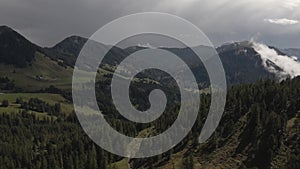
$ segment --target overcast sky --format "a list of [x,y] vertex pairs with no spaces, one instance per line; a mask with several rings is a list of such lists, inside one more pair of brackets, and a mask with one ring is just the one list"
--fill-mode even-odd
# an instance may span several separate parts
[[138,12],[164,12],[174,14],[184,18],[196,25],[207,34],[216,47],[225,42],[237,41],[254,39],[256,41],[280,47],[295,47],[300,48],[300,0],[261,0],[259,1],[249,0],[151,0],[0,0],[0,25],[6,25],[12,27],[32,41],[42,46],[52,46],[66,37],[72,35],[78,35],[88,37],[102,26],[109,22],[122,16]]

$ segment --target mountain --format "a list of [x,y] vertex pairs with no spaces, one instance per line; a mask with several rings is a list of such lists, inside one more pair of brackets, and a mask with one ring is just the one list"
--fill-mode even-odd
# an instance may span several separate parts
[[[196,123],[190,133],[177,145],[169,151],[153,157],[130,159],[120,157],[112,154],[102,149],[93,142],[82,129],[74,113],[63,115],[49,113],[43,116],[38,112],[32,113],[18,108],[16,102],[21,102],[23,106],[29,105],[27,109],[34,110],[47,108],[46,112],[53,111],[51,107],[60,99],[62,104],[64,99],[56,97],[55,102],[52,101],[53,95],[48,94],[38,95],[33,93],[8,95],[0,95],[2,99],[6,97],[10,103],[10,108],[0,107],[1,114],[0,119],[1,132],[0,137],[0,164],[1,168],[76,168],[80,169],[89,168],[98,168],[105,169],[109,168],[154,169],[194,169],[203,168],[264,169],[299,169],[300,163],[300,89],[300,77],[278,83],[270,80],[262,81],[252,84],[239,85],[232,88],[228,91],[227,104],[219,126],[210,139],[199,145],[198,140],[210,103],[210,95],[202,95],[200,108]],[[177,116],[179,106],[163,114],[163,117],[150,124],[137,124],[122,120],[106,117],[107,122],[115,129],[125,135],[135,137],[144,138],[157,135],[167,130]],[[112,146],[122,147],[122,143],[115,139],[110,139]],[[33,97],[39,97],[39,99],[29,99]],[[95,119],[93,115],[91,119]]]
[[265,69],[274,74],[281,80],[286,78],[289,77],[293,78],[300,75],[300,61],[294,56],[289,56],[282,52],[280,50],[273,47],[270,47],[266,45],[257,43],[253,43],[253,48],[256,50],[263,62],[263,67],[264,65]]
[[[277,168],[285,168],[298,169],[300,165],[300,138],[299,134],[300,130],[300,108],[299,99],[300,76],[291,80],[289,79],[280,83],[270,80],[250,84],[238,85],[228,91],[227,101],[224,114],[220,123],[213,136],[205,142],[201,144],[198,143],[198,138],[203,124],[203,120],[206,116],[206,108],[210,107],[204,103],[210,96],[203,96],[201,99],[202,106],[197,121],[189,135],[179,144],[171,150],[161,155],[145,159],[133,159],[129,160],[130,168],[156,168],[161,169],[184,168],[237,168],[241,169],[252,168],[262,169]],[[148,137],[154,135],[157,131],[153,129],[142,132],[147,134]],[[162,121],[166,123],[174,117],[170,114],[168,120]],[[166,131],[162,129],[160,127],[159,131]]]
[[[223,64],[224,69],[226,74],[228,85],[233,85],[243,83],[252,83],[260,79],[272,78],[272,79],[276,78],[276,74],[267,70],[264,66],[263,61],[260,56],[254,48],[252,42],[237,42],[235,43],[227,44],[220,47],[216,49],[218,53]],[[179,57],[190,67],[196,78],[199,83],[200,88],[206,88],[209,84],[209,78],[206,70],[203,64],[190,48],[160,48],[168,51],[173,53]],[[193,48],[193,50],[201,51],[205,55],[206,53],[211,54],[214,49],[210,47],[204,46],[198,46]],[[143,49],[147,49],[147,47],[135,46],[123,49],[127,55]],[[178,71],[178,76],[183,72]],[[159,77],[159,75],[157,74],[154,76]]]
[[236,84],[248,82],[249,83],[254,82],[260,79],[273,78],[275,78],[275,75],[266,70],[263,66],[263,65],[262,61],[257,52],[253,47],[251,42],[235,42],[237,43],[227,44],[222,46],[218,48],[217,49],[218,52],[226,73],[227,79],[229,84]]
[[20,34],[10,28],[6,26],[1,26],[0,29],[0,78],[9,79],[8,83],[3,85],[15,86],[15,90],[13,87],[3,87],[12,90],[35,91],[49,87],[50,85],[54,85],[60,88],[70,88],[71,84],[72,73],[72,69],[65,67],[61,66],[57,61],[51,59],[43,52],[42,48],[32,43]]
[[[238,84],[243,83],[251,83],[255,82],[260,79],[264,79],[268,78],[275,79],[277,78],[275,73],[269,71],[265,68],[262,60],[259,53],[255,50],[252,43],[246,41],[244,42],[238,42],[227,44],[221,46],[216,49],[219,55],[221,61],[223,65],[226,76],[227,82],[229,86]],[[187,48],[175,48],[171,49],[167,49],[175,54],[185,61],[191,68],[195,75],[197,80],[203,83],[205,88],[208,83],[209,79],[206,70],[200,60],[194,54],[192,50]],[[193,50],[197,50],[204,54],[207,53],[212,53],[211,50],[214,50],[210,47],[204,46],[193,47]]]
[[[81,50],[87,41],[88,39],[82,37],[76,36],[72,36],[66,38],[57,44],[53,47],[49,48],[43,48],[43,52],[52,59],[62,63],[62,65],[67,66],[74,67],[77,58],[80,53]],[[105,59],[105,62],[107,62],[107,64],[113,65],[115,64],[128,55],[124,53],[127,51],[121,49],[121,48],[116,47],[112,47],[108,54],[107,53],[106,58],[111,58],[109,59]],[[104,48],[108,48],[112,46],[110,46],[98,43],[97,42],[97,47]]]
[[51,48],[44,48],[43,51],[50,57],[55,60],[61,60],[65,66],[74,66],[78,55],[79,55],[80,51],[85,43],[86,43],[87,40],[88,39],[77,36],[72,36],[63,40]]
[[[20,68],[31,69],[26,71],[18,70],[18,72],[29,72],[23,77],[17,77],[12,74],[10,78],[13,80],[20,78],[26,79],[40,79],[30,85],[34,86],[38,86],[41,78],[35,78],[41,76],[47,82],[53,83],[59,80],[60,74],[68,75],[70,80],[67,84],[60,82],[59,85],[63,85],[67,88],[71,88],[71,74],[72,70],[81,49],[88,39],[77,36],[72,36],[67,38],[50,48],[42,48],[32,43],[22,36],[8,27],[2,26],[0,30],[0,62],[9,66],[8,72],[14,72],[14,68]],[[228,85],[233,85],[243,83],[251,83],[261,79],[271,78],[274,79],[283,79],[287,77],[294,77],[299,74],[297,69],[298,63],[292,60],[287,60],[288,64],[293,66],[284,65],[286,58],[280,57],[285,55],[278,48],[259,45],[255,45],[256,43],[244,41],[246,42],[238,42],[222,45],[216,49],[219,54],[221,60],[226,74]],[[209,79],[206,70],[200,60],[194,54],[190,48],[161,48],[171,52],[177,55],[189,65],[195,76],[200,88],[207,88],[209,85]],[[144,49],[148,47],[133,46],[123,49],[116,47],[112,47],[103,61],[101,68],[111,76],[115,70],[116,66],[124,59],[131,54],[139,50]],[[198,50],[204,53],[214,49],[204,46],[198,46],[193,49]],[[147,72],[157,79],[163,78],[158,72]],[[38,72],[33,72],[33,65],[38,65],[35,63],[39,63]],[[47,67],[48,70],[43,71],[41,65],[52,65]],[[41,57],[36,58],[37,55],[52,59],[51,60],[45,59],[41,62]],[[169,84],[171,78],[165,78],[165,84]],[[109,46],[103,44],[99,44],[101,48],[108,48]],[[48,67],[59,66],[52,71]],[[5,73],[6,70],[2,70],[2,74],[9,75],[12,73]],[[64,72],[61,70],[69,70]],[[51,73],[44,73],[46,72],[53,72]],[[68,80],[61,80],[66,82]]]
[[[1,152],[0,157],[0,168],[75,168],[135,168],[158,168],[163,169],[186,168],[280,168],[299,168],[300,156],[300,130],[300,77],[298,77],[299,62],[276,48],[252,42],[237,42],[223,45],[216,49],[224,66],[229,88],[225,110],[219,126],[213,136],[202,145],[197,142],[210,106],[211,94],[203,90],[199,112],[195,125],[189,135],[171,150],[155,157],[140,159],[127,159],[113,155],[95,145],[87,136],[80,126],[74,113],[61,115],[58,110],[68,110],[72,112],[72,104],[66,105],[71,99],[71,91],[67,100],[61,97],[63,91],[70,91],[73,68],[78,54],[85,42],[85,38],[74,36],[67,38],[51,48],[43,48],[33,44],[21,35],[7,27],[1,27],[0,36],[1,47],[0,72],[0,90],[6,90],[0,96],[3,101],[7,100],[9,105],[1,103],[0,109],[1,115],[0,124],[4,134],[0,135]],[[141,78],[131,82],[130,100],[139,110],[150,106],[148,97],[151,90],[157,88],[164,90],[168,99],[166,110],[162,116],[149,124],[137,124],[128,121],[116,111],[110,97],[110,80],[117,65],[130,54],[146,48],[133,46],[125,49],[113,47],[106,57],[99,72],[104,73],[101,79],[95,84],[98,104],[108,122],[119,132],[132,137],[138,136],[142,138],[156,135],[167,130],[176,119],[180,108],[179,101],[173,103],[168,94],[172,93],[171,97],[177,97],[178,89],[171,84],[177,83],[170,77],[162,78],[165,74],[153,71],[137,76]],[[207,88],[209,84],[207,73],[203,65],[189,48],[163,48],[177,55],[189,65],[199,83],[200,88]],[[199,46],[194,49],[206,52],[214,49],[204,46]],[[5,92],[15,92],[11,96]],[[50,96],[49,91],[57,93]],[[109,47],[100,44],[103,49]],[[151,78],[143,79],[148,74]],[[21,94],[21,92],[35,92]]]
[[[259,44],[254,42],[245,41],[243,42],[237,42],[233,43],[225,44],[221,46],[216,49],[222,62],[226,75],[227,82],[229,86],[238,84],[243,83],[251,83],[255,82],[260,79],[264,79],[268,78],[281,80],[290,77],[294,77],[300,75],[299,65],[298,61],[291,59],[293,58],[288,57],[276,47],[271,47],[263,44]],[[190,48],[160,48],[169,51],[173,53],[182,59],[191,69],[200,85],[200,88],[206,88],[209,84],[209,78],[205,68],[203,64]],[[210,51],[215,50],[210,47],[204,46],[193,47],[193,50],[202,51],[199,53],[213,53]],[[125,53],[131,54],[139,50],[148,48],[146,47],[135,46],[124,49]],[[181,72],[179,72],[178,75],[179,76]]]
[[6,26],[0,26],[0,61],[1,63],[10,64],[14,65],[18,67],[25,67],[33,62],[35,53],[39,48],[38,46],[32,43],[26,39],[18,33],[10,28]]

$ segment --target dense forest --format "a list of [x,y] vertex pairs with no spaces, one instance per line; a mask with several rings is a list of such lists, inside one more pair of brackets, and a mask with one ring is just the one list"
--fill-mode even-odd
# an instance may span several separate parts
[[[179,168],[173,162],[177,154],[182,152],[181,156],[177,157],[180,162],[179,167],[188,169],[197,168],[207,168],[226,167],[230,166],[234,168],[300,168],[300,77],[279,82],[268,80],[261,80],[254,84],[246,84],[233,87],[229,90],[225,112],[218,128],[214,135],[206,142],[199,145],[198,138],[207,113],[210,101],[210,94],[203,94],[201,98],[201,106],[197,121],[189,135],[179,144],[171,150],[158,156],[142,159],[129,159],[127,165],[133,168]],[[27,103],[20,99],[16,100],[24,109],[19,112],[5,112],[1,114],[0,119],[1,136],[0,141],[1,146],[0,153],[0,168],[30,168],[43,169],[64,168],[68,169],[93,168],[103,169],[108,168],[118,168],[117,162],[123,159],[101,149],[88,138],[80,127],[75,114],[54,113],[51,111],[60,111],[59,105],[51,105],[33,97]],[[127,135],[136,136],[143,131],[150,128],[148,135],[154,135],[167,129],[177,116],[178,106],[174,106],[167,111],[168,116],[163,116],[150,125],[137,125],[123,119],[107,116],[106,118],[115,129]],[[41,118],[36,114],[32,114],[27,110],[37,110],[41,112],[48,112],[50,116]]]
[[10,91],[15,89],[15,85],[13,81],[12,81],[7,77],[0,77],[0,90],[3,90]]

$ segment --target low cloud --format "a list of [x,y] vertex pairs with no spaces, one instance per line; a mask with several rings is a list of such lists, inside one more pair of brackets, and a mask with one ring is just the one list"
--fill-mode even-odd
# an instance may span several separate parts
[[265,19],[265,21],[271,23],[281,25],[293,25],[299,23],[299,21],[297,20],[295,20],[284,18],[280,19]]
[[284,7],[290,9],[291,10],[295,9],[300,6],[300,1],[298,0],[287,0],[283,1],[284,4],[283,5]]
[[[260,56],[263,62],[263,67],[270,72],[275,74],[282,79],[288,76],[292,77],[292,78],[300,75],[300,62],[295,57],[291,57],[284,55],[280,55],[274,50],[263,44],[253,42],[253,47],[255,50]],[[277,69],[280,68],[281,70]]]

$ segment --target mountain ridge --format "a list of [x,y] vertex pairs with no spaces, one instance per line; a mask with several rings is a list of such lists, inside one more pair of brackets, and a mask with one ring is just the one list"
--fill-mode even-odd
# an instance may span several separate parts
[[[20,34],[16,32],[12,29],[6,26],[2,26],[0,29],[0,44],[2,48],[0,48],[0,63],[9,64],[19,67],[27,67],[36,62],[35,57],[36,53],[49,58],[55,62],[60,66],[66,68],[74,66],[78,55],[79,55],[80,51],[88,39],[78,36],[73,35],[64,39],[52,47],[41,47],[32,43]],[[269,78],[274,79],[278,78],[276,72],[269,71],[265,65],[269,66],[272,65],[276,71],[282,71],[280,67],[271,61],[263,61],[258,52],[253,48],[253,42],[247,41],[228,43],[216,48],[224,67],[228,84],[229,85],[233,85],[243,83],[251,83],[261,79]],[[190,67],[194,73],[201,89],[209,86],[209,79],[206,70],[200,60],[194,54],[190,48],[161,48],[169,51],[175,54],[185,61]],[[145,48],[146,47],[132,46],[124,49],[117,47],[112,47],[103,61],[105,64],[111,66],[104,68],[112,74],[113,74],[115,65],[116,66],[124,59],[132,53]],[[205,47],[199,46],[192,49],[205,51],[206,50],[210,50],[210,47]],[[285,54],[275,47],[270,47],[268,48],[273,49],[279,54],[283,55]],[[21,62],[7,59],[8,58],[21,58]],[[6,48],[3,48],[7,43],[7,41],[12,41],[11,45]],[[106,48],[110,48],[110,46],[99,44]],[[4,34],[6,38],[1,39]],[[1,74],[5,75],[5,71]],[[32,74],[36,74],[33,71]]]
[[10,28],[6,26],[1,26],[0,29],[0,62],[2,62],[6,64],[12,64],[18,67],[25,67],[33,62],[34,58],[34,55],[36,51],[40,50],[40,47],[31,42],[23,36],[17,32]]

